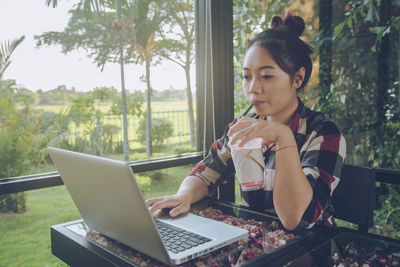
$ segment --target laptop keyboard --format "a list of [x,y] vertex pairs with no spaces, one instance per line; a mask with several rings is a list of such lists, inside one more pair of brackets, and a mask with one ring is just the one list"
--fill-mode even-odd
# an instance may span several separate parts
[[156,224],[161,235],[164,244],[167,250],[174,253],[178,253],[205,243],[211,241],[211,239],[182,229],[162,222],[156,219]]

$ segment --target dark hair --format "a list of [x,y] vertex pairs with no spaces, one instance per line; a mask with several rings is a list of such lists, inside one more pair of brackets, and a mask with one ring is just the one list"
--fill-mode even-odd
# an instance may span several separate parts
[[290,78],[293,80],[295,74],[301,67],[305,67],[305,76],[302,84],[297,90],[301,89],[305,86],[309,79],[312,71],[312,62],[310,58],[310,55],[313,51],[312,47],[307,44],[298,37],[302,35],[305,28],[305,22],[301,17],[292,15],[289,10],[284,19],[278,16],[273,17],[270,22],[270,29],[264,31],[259,34],[253,39],[248,42],[247,49],[255,45],[265,48],[271,55],[282,70],[289,74]]

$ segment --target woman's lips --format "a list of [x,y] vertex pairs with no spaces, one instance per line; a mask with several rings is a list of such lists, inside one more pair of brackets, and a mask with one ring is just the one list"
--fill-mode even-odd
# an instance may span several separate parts
[[265,103],[264,101],[260,101],[256,100],[255,99],[254,104],[256,108],[260,108],[261,105]]

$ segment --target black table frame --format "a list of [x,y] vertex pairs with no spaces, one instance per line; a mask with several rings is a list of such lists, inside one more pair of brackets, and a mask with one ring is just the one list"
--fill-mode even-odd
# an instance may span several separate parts
[[[51,248],[53,254],[63,261],[72,266],[136,266],[135,264],[122,258],[110,251],[94,243],[87,238],[80,235],[67,228],[70,225],[83,222],[83,220],[78,220],[51,226]],[[333,235],[332,231],[327,230],[325,231],[319,230],[308,233],[303,237],[298,245],[285,246],[275,250],[269,255],[263,255],[250,261],[242,266],[265,266],[266,262],[270,266],[281,266],[289,260],[294,258],[304,253]],[[251,209],[231,203],[209,199],[205,199],[199,203],[199,207],[205,207],[211,204],[216,208],[221,209],[241,210],[236,214],[241,217],[253,218],[257,220],[262,220],[266,218],[275,218],[270,214],[261,213]]]
[[83,219],[51,226],[51,249],[53,254],[66,263],[72,266],[133,266],[126,261],[118,257],[114,254],[92,243],[88,239],[77,234],[66,228],[66,226],[76,223],[83,222]]

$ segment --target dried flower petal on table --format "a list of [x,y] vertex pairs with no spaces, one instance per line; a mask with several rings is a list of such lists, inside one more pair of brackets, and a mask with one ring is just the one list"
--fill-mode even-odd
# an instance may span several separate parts
[[[195,214],[247,229],[249,233],[248,239],[238,241],[227,246],[202,256],[179,266],[184,267],[203,267],[207,266],[218,267],[226,266],[237,267],[261,255],[284,245],[289,241],[299,237],[279,229],[279,224],[275,221],[270,224],[263,221],[257,221],[253,219],[246,219],[234,217],[230,215],[225,214],[220,210],[209,207],[203,210],[198,210],[194,209],[190,211]],[[154,260],[147,256],[104,236],[97,232],[93,231],[87,236],[93,241],[123,258],[128,260],[139,266],[149,266],[160,267],[165,265]]]
[[364,267],[371,266],[395,266],[399,267],[400,265],[399,261],[400,257],[394,256],[395,252],[387,250],[381,248],[376,249],[368,247],[363,244],[354,241],[350,241],[345,244],[339,244],[338,246],[341,257],[334,255],[330,258],[336,263],[334,266],[360,266]]

